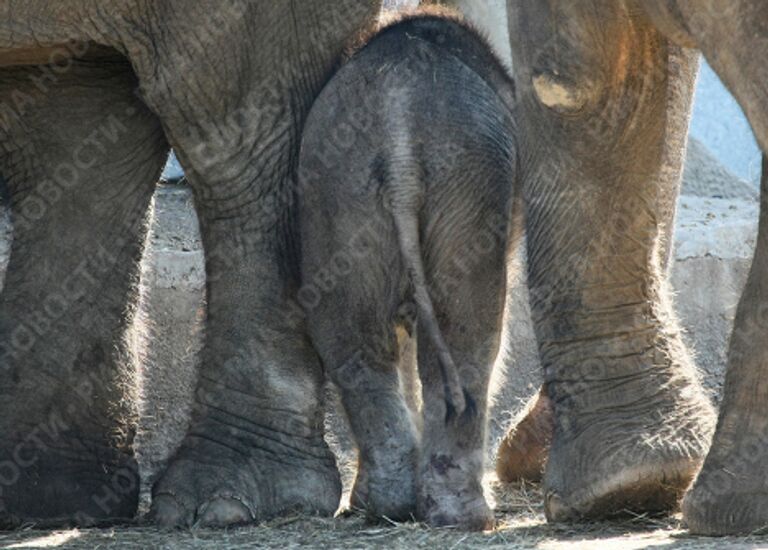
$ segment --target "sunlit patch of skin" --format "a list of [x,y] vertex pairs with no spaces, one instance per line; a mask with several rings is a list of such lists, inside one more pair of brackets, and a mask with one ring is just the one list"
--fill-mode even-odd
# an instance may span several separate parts
[[544,74],[533,77],[533,87],[540,102],[547,107],[560,112],[572,113],[581,110],[586,104],[586,96],[583,92],[553,75],[547,74]]
[[533,77],[533,87],[539,100],[543,105],[560,113],[576,113],[582,110],[587,103],[587,94],[583,91],[559,78],[555,75],[547,74],[543,74]]

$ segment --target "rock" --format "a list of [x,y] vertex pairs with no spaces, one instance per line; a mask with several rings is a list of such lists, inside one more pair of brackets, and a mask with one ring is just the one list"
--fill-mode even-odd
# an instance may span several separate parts
[[383,5],[383,10],[396,10],[406,8],[415,8],[418,4],[418,0],[384,0]]
[[712,153],[717,162],[725,166],[728,170],[742,179],[757,186],[759,182],[761,169],[761,153],[748,122],[739,105],[722,83],[714,71],[706,61],[702,61],[697,87],[691,122],[691,135],[704,144]]
[[162,288],[192,291],[201,291],[205,286],[205,268],[202,253],[202,245],[197,217],[194,211],[194,202],[190,188],[182,185],[159,185],[153,203],[153,222],[150,229],[148,246],[145,258],[145,274],[148,278],[148,284]]
[[170,183],[178,183],[184,176],[184,172],[177,159],[174,152],[172,150],[168,158],[166,165],[161,176],[162,181]]
[[[755,248],[757,224],[759,213],[759,204],[756,200],[752,201],[736,199],[708,198],[684,195],[678,199],[678,205],[674,247],[676,264],[692,259],[711,257],[726,261],[735,260],[751,260]],[[714,288],[708,287],[710,291]]]
[[720,163],[703,143],[694,137],[690,137],[687,150],[687,160],[685,166],[682,188],[682,194],[703,197],[735,199],[754,201],[759,197],[758,188],[734,175]]
[[542,381],[542,376],[537,343],[531,319],[525,268],[526,264],[525,245],[524,240],[509,266],[509,271],[507,303],[505,314],[505,331],[502,340],[506,349],[501,350],[497,361],[492,382],[494,397],[492,411],[489,417],[489,439],[494,447],[506,432],[510,422],[540,388]]

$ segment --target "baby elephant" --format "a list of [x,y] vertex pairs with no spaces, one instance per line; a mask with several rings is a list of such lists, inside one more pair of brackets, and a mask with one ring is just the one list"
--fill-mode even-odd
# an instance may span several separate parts
[[[313,343],[331,379],[339,387],[360,456],[351,502],[372,514],[398,520],[416,516],[432,524],[482,529],[493,523],[482,489],[485,430],[490,375],[499,346],[505,297],[507,251],[517,237],[512,212],[516,178],[514,87],[504,68],[477,33],[456,18],[432,11],[411,14],[370,36],[328,84],[316,102],[306,124],[300,163],[300,210],[303,298]],[[409,408],[403,380],[415,352],[421,384],[421,406]]]

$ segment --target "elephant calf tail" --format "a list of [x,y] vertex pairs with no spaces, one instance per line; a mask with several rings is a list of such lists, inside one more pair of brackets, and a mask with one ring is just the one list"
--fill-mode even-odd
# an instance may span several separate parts
[[414,200],[396,201],[392,210],[402,256],[412,283],[419,319],[425,329],[437,353],[445,388],[447,408],[447,416],[460,415],[465,411],[467,404],[457,368],[438,323],[432,300],[429,294],[421,250],[418,209]]

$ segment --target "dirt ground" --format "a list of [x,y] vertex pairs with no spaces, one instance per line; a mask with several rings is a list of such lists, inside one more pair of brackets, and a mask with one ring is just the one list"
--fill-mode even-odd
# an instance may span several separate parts
[[668,550],[701,548],[710,549],[737,549],[768,548],[768,536],[756,536],[733,538],[706,538],[689,536],[682,527],[679,517],[666,518],[632,517],[618,521],[580,525],[548,525],[542,514],[540,493],[535,486],[505,487],[491,482],[489,489],[496,499],[498,527],[493,531],[482,533],[470,533],[449,529],[431,529],[419,524],[369,524],[362,516],[352,513],[330,519],[290,516],[254,527],[218,531],[193,529],[188,531],[162,531],[147,527],[128,527],[105,529],[58,531],[54,532],[29,529],[0,535],[0,550],[22,548],[93,549],[177,549],[297,548],[348,549],[409,549],[413,548],[456,549],[496,549],[575,550],[579,549],[638,550],[647,548]]

